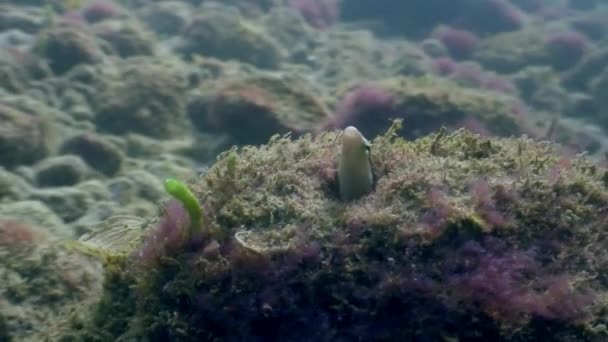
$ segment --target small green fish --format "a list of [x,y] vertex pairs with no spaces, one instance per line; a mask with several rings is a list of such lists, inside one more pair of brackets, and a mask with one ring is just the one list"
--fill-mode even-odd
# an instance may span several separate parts
[[186,184],[176,179],[169,178],[165,180],[164,185],[166,192],[179,201],[180,201],[190,216],[192,231],[199,231],[202,221],[202,210],[199,201]]

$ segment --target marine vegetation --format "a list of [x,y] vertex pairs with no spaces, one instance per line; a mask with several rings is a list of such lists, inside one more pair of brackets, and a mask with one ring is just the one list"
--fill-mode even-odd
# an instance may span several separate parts
[[354,132],[331,132],[294,138],[276,135],[265,146],[236,148],[223,154],[205,174],[187,186],[201,206],[200,231],[192,232],[191,200],[168,201],[159,220],[148,220],[143,230],[140,221],[108,225],[109,229],[132,226],[144,233],[127,254],[106,251],[104,295],[96,306],[84,309],[57,333],[66,340],[231,341],[369,341],[388,340],[447,341],[597,341],[607,339],[608,233],[605,228],[608,205],[608,173],[582,156],[567,160],[554,144],[524,138],[486,138],[463,129],[448,133],[446,129],[410,142],[398,136],[399,122],[371,141],[371,164],[374,171],[374,186],[350,201],[342,201],[336,178],[342,138]]

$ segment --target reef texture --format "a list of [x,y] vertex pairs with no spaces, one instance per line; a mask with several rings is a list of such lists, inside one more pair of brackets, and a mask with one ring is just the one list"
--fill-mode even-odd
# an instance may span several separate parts
[[129,337],[153,341],[246,340],[250,341],[437,340],[448,339],[472,341],[600,341],[605,339],[608,281],[606,213],[608,206],[607,174],[583,158],[569,160],[559,156],[554,145],[525,139],[486,138],[461,129],[449,134],[445,130],[410,142],[398,137],[396,124],[384,135],[373,140],[372,159],[376,182],[373,192],[354,202],[339,202],[335,189],[337,134],[327,132],[315,138],[307,135],[297,140],[276,136],[267,145],[228,151],[191,188],[202,203],[204,214],[201,230],[191,229],[188,215],[178,202],[169,202],[161,219],[150,227],[142,244],[130,255],[110,259],[107,263],[103,299],[89,312],[85,311],[64,336],[82,340],[104,340]]
[[78,306],[87,303],[94,303],[102,288],[102,275],[100,271],[100,263],[68,248],[58,240],[49,236],[45,230],[0,214],[0,281],[2,285],[0,292],[0,341],[10,341],[41,340],[49,337],[51,331],[60,323],[57,318],[62,314],[67,314]]
[[[389,339],[379,332],[417,340],[483,339],[524,339],[604,340],[602,232],[597,228],[604,216],[602,180],[608,148],[608,2],[596,0],[254,0],[0,0],[0,218],[14,222],[1,228],[15,235],[23,225],[37,229],[51,237],[35,241],[35,249],[14,249],[0,263],[10,264],[12,275],[0,283],[0,340],[54,340],[47,322],[68,320],[62,303],[88,305],[89,293],[66,291],[58,273],[64,271],[59,244],[90,231],[92,225],[116,215],[158,216],[159,203],[167,198],[162,181],[168,177],[189,181],[205,175],[193,188],[204,204],[206,235],[184,243],[184,213],[171,204],[157,235],[168,234],[166,260],[140,263],[131,258],[109,260],[106,293],[91,325],[88,311],[74,340],[129,340],[133,334],[164,340],[190,335],[202,339],[318,340]],[[358,202],[341,204],[333,190],[335,165],[334,133],[322,133],[355,125],[369,140],[385,132],[396,117],[407,124],[396,134],[415,143],[377,141],[371,151],[377,178],[376,191]],[[232,145],[264,145],[274,134],[289,134],[294,140],[309,133],[320,137],[292,142],[277,138],[269,145],[227,154],[207,173],[219,153]],[[552,147],[523,140],[490,140],[494,137],[522,136],[564,144],[564,151],[544,152]],[[588,175],[574,155],[583,151],[597,161],[597,176]],[[19,301],[9,302],[3,296],[26,283],[33,284]],[[35,298],[43,292],[59,292],[61,304]],[[88,262],[70,253],[66,269]],[[152,260],[158,249],[148,242],[143,259]],[[295,334],[312,326],[318,335]],[[274,238],[268,250],[255,245]],[[24,247],[12,237],[7,248]],[[463,126],[481,137],[458,132]],[[14,320],[15,307],[26,313]],[[288,239],[289,248],[274,248]],[[503,200],[503,191],[517,196]],[[507,228],[493,228],[502,221]]]

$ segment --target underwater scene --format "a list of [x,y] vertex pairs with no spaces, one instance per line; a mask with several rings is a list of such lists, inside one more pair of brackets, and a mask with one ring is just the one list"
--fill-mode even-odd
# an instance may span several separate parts
[[608,341],[608,0],[0,0],[0,342],[41,341],[80,342],[130,341],[327,342],[447,342]]

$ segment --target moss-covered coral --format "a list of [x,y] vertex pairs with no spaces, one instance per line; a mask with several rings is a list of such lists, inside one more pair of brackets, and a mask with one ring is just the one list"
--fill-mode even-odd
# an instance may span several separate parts
[[[395,137],[395,130],[373,140],[372,160],[377,180],[374,191],[356,202],[345,204],[337,198],[334,184],[337,152],[334,132],[295,140],[278,136],[259,148],[249,147],[226,153],[192,188],[205,209],[204,234],[188,238],[165,229],[172,216],[165,216],[163,225],[151,229],[146,243],[131,257],[108,264],[108,278],[135,283],[134,311],[109,329],[89,323],[82,328],[118,336],[137,336],[150,340],[233,340],[266,341],[387,340],[440,339],[516,341],[553,340],[600,340],[605,337],[607,279],[605,212],[608,202],[605,172],[584,159],[567,160],[557,154],[552,145],[524,139],[488,139],[461,130],[447,135],[444,131],[410,142]],[[115,287],[107,287],[102,304],[118,295]],[[101,305],[94,314],[98,315],[108,305]],[[129,297],[120,286],[120,298]]]

